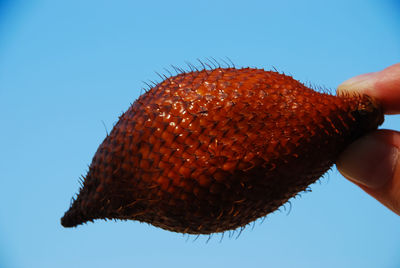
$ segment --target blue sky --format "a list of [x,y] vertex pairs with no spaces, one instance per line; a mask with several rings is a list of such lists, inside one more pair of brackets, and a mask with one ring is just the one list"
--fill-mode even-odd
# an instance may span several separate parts
[[[184,236],[135,222],[99,222],[65,230],[58,221],[68,207],[70,199],[78,190],[78,177],[86,172],[94,153],[106,134],[103,122],[109,131],[120,115],[138,97],[145,80],[160,80],[154,71],[162,72],[172,64],[185,67],[185,61],[194,62],[208,57],[223,58],[228,57],[238,66],[270,69],[274,66],[301,81],[334,90],[342,81],[355,75],[378,70],[400,61],[400,4],[396,1],[348,1],[344,0],[328,1],[207,1],[91,1],[16,0],[0,2],[0,264],[2,268],[49,267],[248,267],[400,267],[400,217],[396,216],[341,176],[334,168],[323,178],[311,187],[313,191],[293,200],[290,212],[276,212],[244,231],[238,239],[214,235],[207,244],[208,237]],[[400,129],[399,116],[386,117],[385,128]]]

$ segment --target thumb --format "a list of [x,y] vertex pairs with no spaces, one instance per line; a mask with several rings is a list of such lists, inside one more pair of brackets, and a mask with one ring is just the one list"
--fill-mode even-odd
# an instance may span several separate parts
[[339,171],[348,179],[354,182],[369,194],[396,213],[400,216],[400,159],[399,155],[400,141],[400,132],[388,130],[379,130],[363,137],[350,145],[340,157],[336,164]]

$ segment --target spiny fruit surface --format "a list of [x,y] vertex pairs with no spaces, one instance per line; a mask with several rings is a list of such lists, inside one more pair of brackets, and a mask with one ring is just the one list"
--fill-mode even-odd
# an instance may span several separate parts
[[168,78],[141,96],[122,116],[96,152],[79,194],[61,220],[62,226],[71,227],[96,219],[130,219],[148,223],[174,232],[205,234],[235,229],[245,225],[275,210],[299,192],[304,190],[327,171],[347,145],[362,135],[377,128],[383,121],[383,115],[379,104],[373,99],[365,95],[355,96],[336,96],[316,92],[288,76],[274,72],[255,69],[218,68],[213,70],[192,71]]

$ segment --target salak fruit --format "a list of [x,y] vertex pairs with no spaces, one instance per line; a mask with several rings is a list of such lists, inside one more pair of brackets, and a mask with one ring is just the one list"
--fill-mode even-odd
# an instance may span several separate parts
[[118,219],[145,222],[175,232],[195,234],[206,234],[235,229],[243,226],[274,211],[318,179],[334,164],[338,156],[349,144],[362,135],[376,129],[383,121],[383,113],[378,101],[366,95],[348,96],[336,96],[312,90],[289,76],[275,72],[249,68],[215,68],[181,73],[166,79],[138,98],[119,120],[95,153],[79,194],[61,220],[63,227],[72,227],[96,219]]

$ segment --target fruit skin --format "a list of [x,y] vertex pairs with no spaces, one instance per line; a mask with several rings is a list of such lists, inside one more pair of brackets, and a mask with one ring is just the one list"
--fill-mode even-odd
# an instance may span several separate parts
[[366,95],[352,96],[337,96],[316,92],[290,77],[276,72],[253,69],[218,68],[213,70],[204,70],[184,73],[168,78],[143,95],[125,112],[97,150],[79,194],[60,222],[64,227],[71,227],[96,219],[130,219],[148,223],[171,231],[195,234],[206,234],[235,229],[243,226],[275,210],[320,177],[329,169],[346,146],[362,135],[377,128],[383,121],[383,113],[378,102]]

